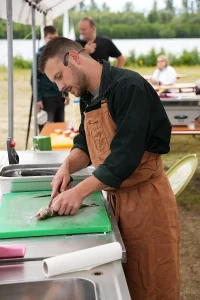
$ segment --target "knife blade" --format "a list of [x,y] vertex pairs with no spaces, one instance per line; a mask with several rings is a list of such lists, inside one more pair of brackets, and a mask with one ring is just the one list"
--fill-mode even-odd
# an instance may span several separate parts
[[[33,197],[34,198],[40,198],[47,197],[51,197],[51,194],[46,194],[42,195],[38,195]],[[69,185],[72,181],[73,183],[73,179],[70,175],[70,180],[68,184]],[[50,207],[53,200],[52,198],[48,206],[49,207]],[[60,193],[60,189],[59,187],[58,193]]]

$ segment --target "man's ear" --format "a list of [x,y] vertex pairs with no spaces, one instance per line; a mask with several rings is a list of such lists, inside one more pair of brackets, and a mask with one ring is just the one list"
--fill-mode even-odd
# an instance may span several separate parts
[[70,61],[76,64],[80,64],[80,57],[79,52],[78,54],[75,50],[71,50],[69,53],[69,61]]

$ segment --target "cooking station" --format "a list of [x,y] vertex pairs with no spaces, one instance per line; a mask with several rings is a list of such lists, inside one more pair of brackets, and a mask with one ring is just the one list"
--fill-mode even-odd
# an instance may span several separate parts
[[169,94],[161,94],[160,97],[162,103],[164,107],[172,125],[173,126],[189,126],[194,120],[200,116],[200,95],[190,94],[185,93],[185,94],[179,93],[181,94],[173,94],[167,93]]
[[[61,235],[25,237],[0,239],[0,245],[4,246],[25,244],[26,248],[25,256],[21,258],[0,259],[0,299],[8,300],[29,299],[56,299],[99,300],[114,299],[129,300],[130,298],[122,266],[126,261],[126,253],[120,233],[114,217],[112,209],[109,203],[106,199],[106,192],[100,194],[105,207],[112,228],[110,232]],[[65,151],[49,152],[19,151],[19,164],[7,166],[7,153],[2,151],[0,154],[0,161],[1,175],[0,180],[3,193],[36,190],[36,187],[40,186],[40,190],[48,190],[53,176],[44,176],[39,179],[39,184],[34,184],[35,177],[12,177],[11,174],[17,170],[35,169],[56,171],[69,152]],[[119,242],[122,248],[122,261],[114,261],[86,271],[82,271],[46,278],[42,268],[42,260],[46,258],[106,244],[115,242]],[[74,183],[87,177],[92,173],[93,168],[90,167],[72,175]],[[2,203],[2,196],[0,202],[0,211]],[[0,217],[0,228],[2,221]]]

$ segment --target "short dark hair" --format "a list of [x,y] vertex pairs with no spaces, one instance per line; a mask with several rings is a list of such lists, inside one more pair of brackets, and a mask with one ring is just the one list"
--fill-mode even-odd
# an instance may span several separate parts
[[[48,42],[41,54],[39,61],[39,69],[43,74],[44,72],[45,66],[49,58],[52,58],[56,56],[60,58],[62,60],[64,59],[64,55],[68,52],[72,50],[79,52],[84,49],[80,44],[74,41],[67,38],[61,37],[56,37],[54,38]],[[81,54],[89,58],[90,58],[90,55],[85,51],[84,50]]]
[[55,27],[50,25],[49,26],[45,26],[44,29],[44,34],[45,38],[48,34],[53,34],[57,33],[57,31]]
[[94,20],[90,17],[85,17],[80,20],[82,21],[88,21],[91,27],[96,27],[96,24]]

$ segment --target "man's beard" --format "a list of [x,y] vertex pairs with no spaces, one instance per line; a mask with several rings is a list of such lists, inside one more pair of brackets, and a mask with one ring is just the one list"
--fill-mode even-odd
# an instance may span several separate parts
[[68,65],[68,66],[71,70],[74,77],[75,82],[73,86],[79,90],[80,94],[81,95],[85,93],[85,91],[87,91],[88,84],[87,83],[87,79],[85,73],[84,74],[83,70],[78,69],[75,65],[69,62]]

